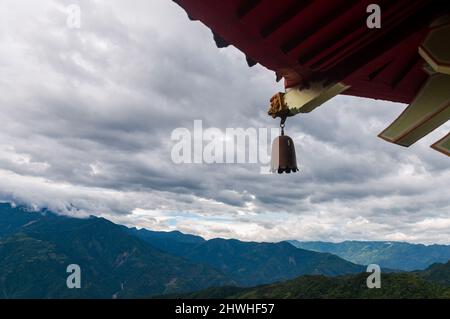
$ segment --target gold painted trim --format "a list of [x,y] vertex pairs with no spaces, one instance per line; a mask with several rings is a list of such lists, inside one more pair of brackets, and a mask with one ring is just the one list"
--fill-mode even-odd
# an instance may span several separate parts
[[435,150],[440,152],[450,157],[450,150],[441,146],[441,145],[449,140],[450,140],[450,131],[448,134],[430,146],[432,148]]
[[284,96],[284,100],[289,109],[289,113],[291,116],[300,113],[308,113],[334,97],[339,94],[351,87],[342,82],[334,84],[324,87],[322,83],[313,83],[310,88],[304,89],[301,90],[297,88],[289,89]]
[[[397,133],[389,134],[393,137],[386,136],[386,132],[391,129],[409,112],[414,108],[415,103],[421,99],[423,95],[427,94],[429,95],[428,87],[433,84],[431,83],[441,77],[448,80],[448,75],[438,73],[431,76],[422,87],[417,95],[409,106],[405,108],[401,114],[387,127],[382,132],[378,134],[378,137],[389,142],[408,147],[425,136],[433,130],[440,126],[440,125],[433,128],[427,133],[410,143],[408,140],[418,129],[427,129],[426,125],[442,112],[449,112],[450,108],[450,101],[448,98],[439,105],[433,111],[429,112],[411,124],[404,130]],[[412,136],[413,140],[414,136]]]
[[446,74],[450,75],[450,64],[446,63],[439,63],[435,60],[430,52],[425,48],[421,46],[420,45],[418,51],[421,56],[432,68],[435,72]]

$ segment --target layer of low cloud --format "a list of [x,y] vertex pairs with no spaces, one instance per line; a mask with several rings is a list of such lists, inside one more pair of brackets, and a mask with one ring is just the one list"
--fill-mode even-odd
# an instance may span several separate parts
[[76,216],[99,215],[127,225],[160,230],[179,230],[204,236],[274,241],[288,239],[315,240],[374,239],[450,243],[450,168],[448,158],[428,146],[447,133],[450,127],[447,123],[408,149],[393,145],[375,137],[404,109],[404,105],[382,101],[340,96],[328,102],[312,113],[289,119],[286,130],[296,143],[301,173],[288,175],[260,175],[260,164],[173,164],[171,157],[171,133],[177,126],[192,129],[194,120],[202,120],[204,127],[216,127],[223,131],[227,128],[274,127],[277,123],[265,114],[271,94],[283,89],[273,73],[260,66],[248,68],[244,55],[235,48],[216,49],[210,30],[198,22],[191,22],[181,8],[171,1],[77,1],[82,11],[82,29],[67,28],[65,8],[74,1],[22,1],[4,0],[0,5],[0,108],[0,199],[38,207],[48,207],[56,211]]

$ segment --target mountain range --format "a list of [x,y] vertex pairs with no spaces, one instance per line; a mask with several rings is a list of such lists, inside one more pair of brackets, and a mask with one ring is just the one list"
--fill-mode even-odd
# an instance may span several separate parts
[[196,263],[207,265],[218,270],[242,286],[250,286],[293,278],[305,274],[321,274],[331,276],[353,273],[364,271],[365,267],[351,263],[329,253],[319,253],[297,248],[286,242],[273,243],[245,242],[233,239],[223,239],[219,238],[207,240],[197,236],[185,235],[178,232],[154,232],[143,229],[139,230],[131,229],[130,231],[157,248]]
[[373,241],[346,241],[339,243],[335,243],[315,241],[304,242],[293,240],[290,243],[299,248],[320,252],[325,252],[334,254],[340,257],[358,264],[377,264],[382,267],[387,268],[407,271],[422,270],[428,267],[434,263],[446,263],[450,258],[450,245],[439,245],[435,244],[431,245],[414,244],[403,242]]
[[[252,297],[324,297],[351,296],[356,298],[371,297],[362,287],[362,280],[367,277],[366,267],[344,259],[330,252],[318,252],[317,246],[306,249],[295,247],[296,242],[263,243],[216,238],[210,240],[176,231],[164,232],[125,227],[99,217],[75,218],[59,215],[45,209],[37,211],[0,203],[0,298],[145,298],[155,296],[177,296],[208,297],[221,296],[241,298]],[[445,296],[450,280],[449,264],[433,264],[424,271],[398,274],[383,274],[383,279],[393,296]],[[67,274],[66,269],[69,264],[77,264],[81,267],[82,288],[69,290],[66,285]],[[444,258],[425,249],[417,251],[422,256],[414,256],[415,260],[430,260]],[[396,264],[384,263],[398,270],[409,266],[408,261],[400,259]],[[373,246],[369,245],[360,252],[361,257]],[[355,247],[352,256],[358,254]]]
[[[130,228],[115,224],[103,218],[92,217],[81,219],[57,215],[45,209],[35,213],[23,207],[13,207],[8,204],[0,204],[0,298],[121,298],[138,297],[195,291],[214,286],[232,285],[249,286],[289,279],[305,274],[339,275],[360,272],[365,268],[328,253],[319,253],[296,248],[288,243],[260,243],[221,239],[205,240],[200,237],[173,232],[155,232]],[[82,271],[82,289],[68,289],[66,285],[66,267],[70,264],[78,264]]]
[[[101,218],[80,219],[58,216],[49,212],[33,213],[27,212],[21,208],[12,208],[2,204],[0,208],[0,297],[7,298],[74,298],[85,297],[89,298],[140,297],[156,294],[198,290],[212,285],[235,284],[215,269],[203,265],[191,263],[183,259],[163,252],[124,231],[121,227]],[[66,285],[66,267],[70,264],[78,264],[82,271],[82,289],[68,289]]]

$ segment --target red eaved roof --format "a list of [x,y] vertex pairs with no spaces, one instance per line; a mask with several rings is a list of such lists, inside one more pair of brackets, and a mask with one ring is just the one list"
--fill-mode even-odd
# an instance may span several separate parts
[[[278,78],[284,77],[287,87],[304,84],[312,80],[340,81],[352,86],[343,94],[410,103],[428,76],[423,70],[424,61],[418,53],[418,47],[426,35],[430,24],[434,19],[450,11],[450,1],[414,0],[368,0],[175,0],[185,10],[191,19],[200,20],[213,31],[216,42],[220,47],[232,44],[246,54],[249,65],[258,62],[276,73]],[[375,3],[381,7],[381,29],[369,29],[366,24],[367,16],[367,5]]]

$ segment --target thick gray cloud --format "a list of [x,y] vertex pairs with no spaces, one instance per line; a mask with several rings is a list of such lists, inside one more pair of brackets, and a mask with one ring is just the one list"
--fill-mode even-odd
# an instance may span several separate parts
[[[283,88],[272,73],[260,66],[248,68],[243,54],[234,48],[216,49],[210,30],[198,22],[190,22],[182,8],[167,0],[137,1],[48,1],[3,0],[0,5],[0,107],[0,196],[2,200],[49,208],[76,216],[99,215],[130,225],[164,230],[177,229],[210,237],[233,237],[251,240],[316,239],[331,240],[358,239],[379,239],[450,243],[450,168],[448,158],[430,149],[429,145],[449,131],[448,123],[408,149],[389,144],[375,136],[403,110],[404,105],[358,98],[339,96],[311,113],[287,121],[287,131],[295,140],[302,173],[280,176],[259,174],[261,164],[173,164],[171,132],[180,126],[193,130],[194,120],[202,120],[204,128],[215,127],[224,132],[226,128],[275,127],[278,123],[266,115],[269,97]],[[81,5],[81,29],[68,29],[66,7],[73,3]]]

